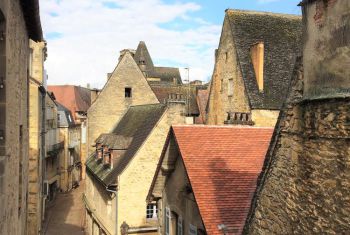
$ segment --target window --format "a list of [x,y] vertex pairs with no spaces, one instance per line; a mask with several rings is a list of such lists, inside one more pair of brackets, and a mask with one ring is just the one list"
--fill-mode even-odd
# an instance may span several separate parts
[[233,79],[229,79],[228,86],[228,96],[233,96]]
[[191,224],[189,226],[189,235],[197,235],[197,227]]
[[223,79],[221,79],[220,82],[220,92],[224,91],[223,90]]
[[165,224],[164,222],[165,228],[165,235],[170,235],[170,221],[171,217],[170,210],[167,206],[166,209],[164,216],[165,214]]
[[178,216],[177,227],[177,235],[183,235],[183,220],[181,216],[179,218]]
[[148,204],[146,210],[146,218],[149,219],[153,219],[157,218],[157,205],[154,203],[150,203],[152,204]]
[[132,88],[125,88],[125,97],[127,98],[131,98],[132,96]]

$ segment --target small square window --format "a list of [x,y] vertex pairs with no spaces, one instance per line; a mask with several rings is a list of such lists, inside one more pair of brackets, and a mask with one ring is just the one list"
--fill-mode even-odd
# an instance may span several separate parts
[[149,204],[147,205],[146,214],[146,218],[149,219],[153,219],[157,218],[157,205],[154,203]]
[[132,96],[132,88],[125,88],[125,97],[127,98],[131,98]]

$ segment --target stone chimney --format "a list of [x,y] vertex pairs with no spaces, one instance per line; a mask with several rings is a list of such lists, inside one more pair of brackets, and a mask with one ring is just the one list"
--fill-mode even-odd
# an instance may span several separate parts
[[263,91],[264,89],[264,44],[263,42],[259,42],[251,46],[251,57],[255,73],[255,75],[257,82],[259,90],[259,91]]
[[95,101],[97,97],[100,92],[100,90],[96,89],[91,89],[90,92],[91,104]]

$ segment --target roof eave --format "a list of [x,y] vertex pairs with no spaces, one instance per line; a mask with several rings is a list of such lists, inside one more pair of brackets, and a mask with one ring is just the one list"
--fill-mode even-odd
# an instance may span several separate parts
[[21,0],[20,2],[28,33],[29,38],[30,38],[35,41],[42,41],[43,39],[43,33],[42,29],[41,24],[39,9],[39,0]]

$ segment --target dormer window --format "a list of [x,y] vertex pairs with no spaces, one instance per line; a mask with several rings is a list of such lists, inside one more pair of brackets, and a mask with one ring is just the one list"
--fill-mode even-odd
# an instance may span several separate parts
[[132,96],[132,88],[126,87],[125,90],[125,98],[131,98]]
[[264,73],[264,44],[263,42],[259,42],[253,45],[252,45],[250,50],[251,52],[251,58],[254,69],[255,75],[256,78],[259,91],[263,91],[264,87],[264,77],[263,79]]

